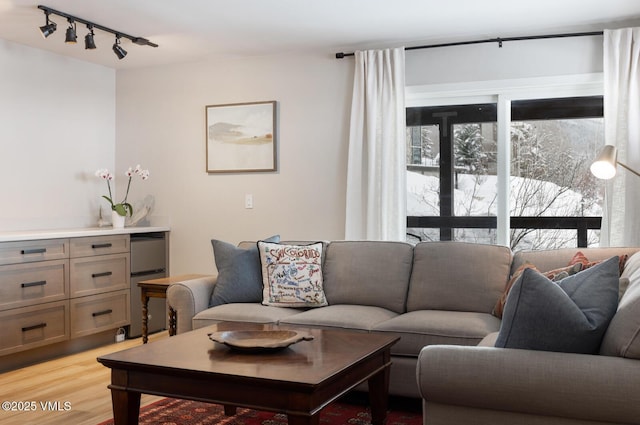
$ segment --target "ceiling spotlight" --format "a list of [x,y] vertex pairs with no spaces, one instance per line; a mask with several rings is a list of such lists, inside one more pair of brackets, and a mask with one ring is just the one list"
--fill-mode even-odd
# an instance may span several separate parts
[[49,36],[55,32],[57,28],[57,26],[55,22],[51,22],[49,19],[49,13],[45,11],[46,19],[46,23],[45,25],[40,27],[41,35],[45,38]]
[[95,29],[115,35],[115,41],[113,45],[113,50],[116,56],[121,60],[127,55],[127,51],[121,46],[121,39],[125,38],[129,40],[134,44],[143,46],[158,47],[158,45],[142,37],[135,36],[111,29],[85,19],[62,12],[39,4],[37,8],[44,11],[46,20],[46,25],[39,27],[43,37],[47,37],[54,33],[58,25],[50,20],[50,15],[55,15],[67,20],[68,24],[65,40],[66,43],[77,44],[77,24],[86,25],[88,32],[84,38],[85,50],[93,50],[97,48],[95,41]]
[[69,26],[66,31],[65,43],[74,44],[77,42],[76,28],[75,23],[73,20],[69,20]]
[[113,50],[116,55],[120,60],[124,58],[127,54],[127,51],[123,49],[120,45],[120,35],[118,34],[117,33],[115,42],[113,45]]
[[87,24],[87,28],[91,31],[85,36],[85,49],[96,49],[96,47],[94,39],[94,35],[93,26]]

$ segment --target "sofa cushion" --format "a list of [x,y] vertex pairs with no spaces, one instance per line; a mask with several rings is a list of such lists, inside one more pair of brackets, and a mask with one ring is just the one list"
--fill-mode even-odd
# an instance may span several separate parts
[[[581,251],[578,251],[571,260],[569,264],[572,265],[577,264],[581,264],[583,271],[602,262],[602,260],[593,261],[587,258],[585,254]],[[628,261],[629,254],[619,254],[619,271],[622,275],[627,259]]]
[[618,303],[618,257],[613,257],[608,260],[586,270],[555,283],[540,273],[530,268],[525,269],[510,291],[505,308],[500,333],[496,342],[496,347],[525,349],[592,354],[597,353],[608,325],[615,313]]
[[508,280],[511,261],[511,251],[508,247],[458,242],[424,242],[416,245],[414,249],[414,260],[407,302],[407,311],[428,310],[441,310],[491,313]]
[[327,249],[324,268],[324,291],[329,305],[340,304],[375,306],[387,309],[397,313],[404,313],[408,285],[412,266],[413,248],[409,243],[382,241],[336,241],[330,243]]
[[[525,263],[513,274],[508,282],[502,295],[494,307],[492,314],[499,318],[502,318],[504,308],[509,292],[514,284],[520,277],[525,268],[531,268],[537,271],[539,271],[533,264]],[[542,275],[555,282],[564,279],[564,278],[577,273],[581,271],[583,266],[581,263],[577,263],[568,266],[545,272]]]
[[318,307],[328,305],[323,291],[322,256],[322,242],[308,245],[281,245],[259,241],[258,248],[262,270],[263,292],[262,304],[266,305],[286,307]]
[[425,346],[434,344],[477,345],[487,334],[498,331],[500,327],[500,320],[488,313],[443,311],[434,310],[423,310],[409,312],[375,325],[372,330],[382,332],[390,332],[402,337],[391,349],[393,355],[412,356],[417,357],[421,349]]
[[[569,261],[567,266],[554,269],[543,273],[546,277],[553,281],[558,281],[566,277],[577,273],[600,263],[605,260],[590,261],[582,251],[577,251]],[[496,317],[501,318],[509,291],[515,282],[520,276],[525,268],[533,268],[539,271],[541,270],[527,261],[518,267],[511,277],[502,295],[494,307],[493,313]],[[620,273],[622,274],[629,255],[623,252],[619,257],[619,263]],[[621,278],[619,282],[619,298],[621,298],[628,284],[627,278]],[[559,255],[566,254],[565,250],[558,250]],[[540,251],[537,255],[544,255]]]
[[605,334],[601,348],[600,353],[604,355],[618,356],[635,359],[640,359],[640,252],[633,255],[629,258],[621,279],[626,279],[629,283],[619,303],[617,311],[610,324]]
[[605,260],[615,256],[632,255],[640,249],[636,247],[631,248],[611,247],[606,248],[566,248],[550,250],[519,251],[514,254],[511,270],[511,275],[523,264],[527,262],[534,264],[540,270],[550,270],[566,266],[573,258],[577,252],[582,252],[591,262]]
[[500,331],[496,331],[489,334],[478,343],[477,346],[482,347],[495,347],[495,344],[497,340]]
[[[260,302],[262,298],[262,276],[257,247],[255,243],[245,249],[226,242],[215,239],[211,241],[213,248],[216,267],[218,271],[217,282],[213,289],[209,306],[240,302]],[[270,242],[278,242],[280,238],[279,234],[264,240]]]
[[635,281],[640,277],[640,251],[630,255],[621,274],[621,277],[632,279]]
[[296,315],[286,317],[280,320],[280,323],[285,324],[320,327],[351,329],[369,331],[377,324],[397,316],[397,314],[389,310],[379,307],[360,305],[331,305],[317,309],[312,309]]
[[234,303],[221,305],[209,308],[196,314],[192,320],[193,330],[216,323],[226,321],[250,322],[261,323],[276,323],[283,318],[297,314],[304,310],[293,308],[276,307],[263,305],[259,303]]

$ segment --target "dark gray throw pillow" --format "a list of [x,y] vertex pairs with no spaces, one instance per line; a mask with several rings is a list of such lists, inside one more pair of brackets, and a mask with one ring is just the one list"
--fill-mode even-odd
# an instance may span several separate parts
[[[210,300],[210,307],[228,303],[261,302],[263,293],[261,265],[257,245],[253,245],[245,250],[227,242],[213,239],[212,243],[215,261],[218,272],[217,281]],[[281,240],[279,234],[263,240],[272,243],[277,243]]]
[[526,269],[514,285],[507,298],[500,330],[495,347],[593,354],[598,352],[605,332],[616,311],[618,303],[619,270],[618,257],[613,257],[604,262],[557,282],[553,282],[540,273],[532,269]]

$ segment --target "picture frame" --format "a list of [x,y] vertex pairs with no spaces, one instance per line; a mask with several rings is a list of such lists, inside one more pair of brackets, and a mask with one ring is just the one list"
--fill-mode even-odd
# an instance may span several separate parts
[[277,172],[277,101],[262,101],[256,102],[209,105],[205,106],[206,124],[205,132],[206,144],[206,173]]

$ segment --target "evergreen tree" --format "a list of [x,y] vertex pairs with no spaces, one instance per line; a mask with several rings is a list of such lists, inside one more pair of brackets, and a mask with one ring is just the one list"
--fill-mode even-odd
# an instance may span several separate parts
[[454,145],[455,165],[464,167],[472,174],[484,174],[485,170],[485,163],[487,156],[484,150],[483,143],[484,139],[481,133],[480,124],[474,123],[455,126],[454,131]]

